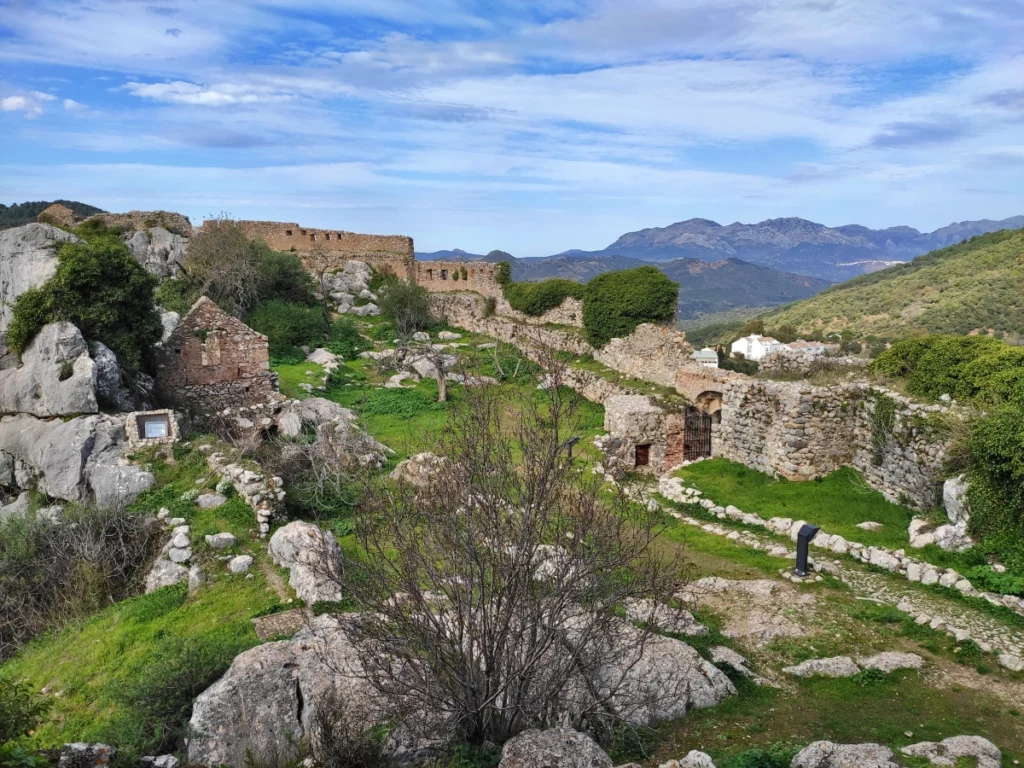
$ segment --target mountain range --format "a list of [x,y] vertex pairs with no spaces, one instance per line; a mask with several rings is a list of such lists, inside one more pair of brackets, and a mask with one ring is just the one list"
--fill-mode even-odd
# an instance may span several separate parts
[[[771,307],[809,297],[828,287],[828,281],[759,266],[739,259],[731,258],[710,262],[694,258],[682,258],[654,263],[656,267],[681,286],[679,298],[679,318],[685,320],[725,312],[744,307]],[[423,260],[471,261],[480,260],[493,262],[506,261],[510,264],[512,277],[515,281],[533,281],[556,277],[585,282],[603,272],[629,269],[653,263],[627,256],[566,254],[547,257],[518,259],[503,251],[493,251],[485,255],[477,255],[456,249],[425,254],[417,252],[417,258]]]
[[799,218],[776,218],[753,224],[736,223],[724,225],[705,219],[690,219],[667,226],[644,229],[624,234],[606,248],[595,252],[567,251],[566,254],[596,256],[606,255],[627,256],[654,262],[683,258],[696,258],[706,261],[717,261],[724,258],[737,258],[757,265],[836,282],[912,259],[922,254],[960,242],[970,237],[1001,229],[1024,228],[1024,215],[1000,220],[959,221],[926,234],[908,226],[899,226],[878,230],[855,224],[831,227]]

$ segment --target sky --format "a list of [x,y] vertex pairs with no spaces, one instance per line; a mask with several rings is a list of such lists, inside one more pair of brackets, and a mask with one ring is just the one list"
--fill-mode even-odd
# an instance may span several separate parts
[[910,226],[929,231],[954,221],[1024,214],[1024,0],[428,0],[0,0],[0,203],[73,198],[113,211],[163,209],[184,212],[195,224],[212,215],[297,222],[302,225],[414,237],[419,251],[456,247],[481,254],[497,248],[521,257],[605,247],[624,232],[699,217],[727,223],[796,215],[829,225]]

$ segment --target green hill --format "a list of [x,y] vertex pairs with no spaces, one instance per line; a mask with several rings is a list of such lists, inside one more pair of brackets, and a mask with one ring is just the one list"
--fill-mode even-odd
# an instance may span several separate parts
[[977,236],[956,245],[928,253],[908,263],[858,277],[832,287],[813,297],[787,305],[762,316],[769,329],[791,324],[801,333],[850,330],[860,335],[875,334],[884,337],[896,338],[925,333],[962,334],[987,331],[1011,337],[1024,337],[1024,229],[999,231]]
[[38,201],[12,204],[11,207],[0,203],[0,230],[21,226],[36,221],[39,214],[52,204],[59,203],[71,209],[76,215],[85,217],[104,212],[102,209],[76,201],[60,200],[53,201]]

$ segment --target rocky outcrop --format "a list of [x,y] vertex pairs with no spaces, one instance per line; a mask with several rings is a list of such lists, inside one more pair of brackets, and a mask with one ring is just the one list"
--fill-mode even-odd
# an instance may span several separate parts
[[375,468],[382,466],[391,450],[361,429],[358,423],[359,418],[354,412],[324,398],[312,397],[302,400],[290,400],[274,405],[275,413],[267,418],[272,419],[271,423],[276,425],[280,433],[288,437],[298,437],[307,426],[316,433],[317,440],[329,439],[335,446],[344,446],[344,451],[334,451],[354,466]]
[[289,582],[298,596],[309,605],[323,601],[339,601],[342,596],[340,581],[340,550],[333,534],[322,530],[313,524],[301,521],[294,521],[277,530],[271,538],[269,544],[269,552],[275,564],[290,570]]
[[26,413],[38,416],[60,416],[97,412],[98,405],[96,393],[97,369],[80,331],[73,324],[62,322],[45,325],[37,334],[23,354],[21,367],[0,370],[0,413]]
[[0,456],[10,456],[13,468],[13,486],[23,489],[34,488],[50,497],[76,502],[93,502],[101,508],[111,508],[130,503],[143,491],[152,486],[154,479],[150,472],[129,463],[123,456],[127,447],[123,419],[111,416],[94,415],[75,418],[67,421],[37,419],[26,413],[0,418]]
[[1001,750],[988,740],[979,736],[960,735],[948,738],[940,742],[922,742],[902,748],[901,752],[906,756],[927,758],[933,766],[951,766],[960,765],[959,758],[973,758],[976,768],[1000,768],[1002,761]]
[[390,478],[395,481],[422,488],[428,486],[431,482],[446,465],[446,459],[429,452],[424,452],[415,455],[399,463],[391,473]]
[[358,298],[375,300],[376,298],[369,290],[369,285],[372,278],[372,269],[367,263],[356,260],[350,260],[345,263],[340,271],[324,274],[322,278],[321,288],[325,295],[329,296],[335,304],[339,313],[368,314],[377,314],[377,312],[353,312],[355,303]]
[[57,245],[67,242],[81,242],[78,238],[63,230],[47,224],[33,223],[20,227],[0,231],[0,335],[6,332],[11,316],[11,308],[17,298],[29,288],[41,286],[55,274],[57,263]]
[[188,247],[189,239],[178,234],[173,233],[162,227],[153,227],[146,229],[140,229],[127,236],[125,241],[129,249],[145,270],[161,280],[176,277],[183,266]]
[[78,742],[66,744],[60,749],[58,768],[104,768],[112,763],[117,754],[117,749],[102,743],[90,743]]
[[894,753],[888,748],[878,744],[841,745],[828,741],[818,741],[807,746],[796,755],[791,764],[791,768],[899,768],[899,764],[894,761]]
[[850,677],[858,674],[860,670],[850,657],[845,656],[831,658],[811,659],[794,666],[786,667],[781,670],[785,673],[797,677],[805,678],[815,676],[836,678],[843,677]]
[[569,728],[557,728],[549,730],[528,730],[509,740],[504,746],[498,768],[614,768],[610,758],[590,737]]
[[187,763],[212,768],[222,765],[239,766],[264,758],[287,759],[302,739],[310,733],[318,708],[330,705],[332,698],[343,700],[349,713],[360,718],[368,727],[385,721],[389,714],[388,703],[367,681],[348,630],[358,618],[351,615],[343,618],[320,616],[290,640],[267,643],[240,654],[222,678],[196,699],[190,724]]

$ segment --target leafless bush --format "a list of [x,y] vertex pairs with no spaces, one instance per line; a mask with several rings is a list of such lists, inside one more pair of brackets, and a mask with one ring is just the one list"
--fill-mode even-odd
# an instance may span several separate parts
[[310,730],[309,747],[313,764],[317,768],[382,768],[390,763],[384,753],[382,733],[377,729],[367,727],[367,716],[353,708],[333,691],[319,701],[311,716],[312,721]]
[[[440,721],[456,740],[502,742],[524,729],[567,724],[606,737],[615,725],[651,704],[649,692],[627,680],[653,635],[650,628],[633,629],[618,616],[627,600],[647,598],[664,607],[684,586],[688,569],[676,550],[653,547],[663,518],[620,495],[604,496],[598,482],[569,457],[567,441],[583,432],[577,398],[558,384],[561,372],[549,369],[554,384],[542,396],[513,394],[500,387],[468,387],[439,437],[439,452],[448,458],[425,487],[371,485],[355,527],[366,557],[345,559],[341,586],[363,612],[357,647],[366,678],[383,698],[407,711],[422,712],[435,740]],[[669,698],[686,695],[666,684],[658,694]]]
[[138,583],[141,569],[150,557],[156,531],[152,521],[119,509],[105,510],[70,508],[56,521],[33,515],[11,518],[0,524],[0,660],[9,656],[24,642],[43,631],[90,614],[132,593]]
[[214,219],[218,226],[208,229],[203,227],[191,239],[185,263],[187,272],[201,294],[209,296],[222,305],[229,306],[234,315],[241,317],[259,296],[259,276],[257,262],[258,244],[248,238],[227,214],[222,213]]
[[245,426],[239,422],[239,417],[218,412],[207,416],[203,419],[205,429],[215,435],[220,441],[229,445],[243,455],[252,458],[263,455],[263,450],[266,436],[261,428],[255,425]]

